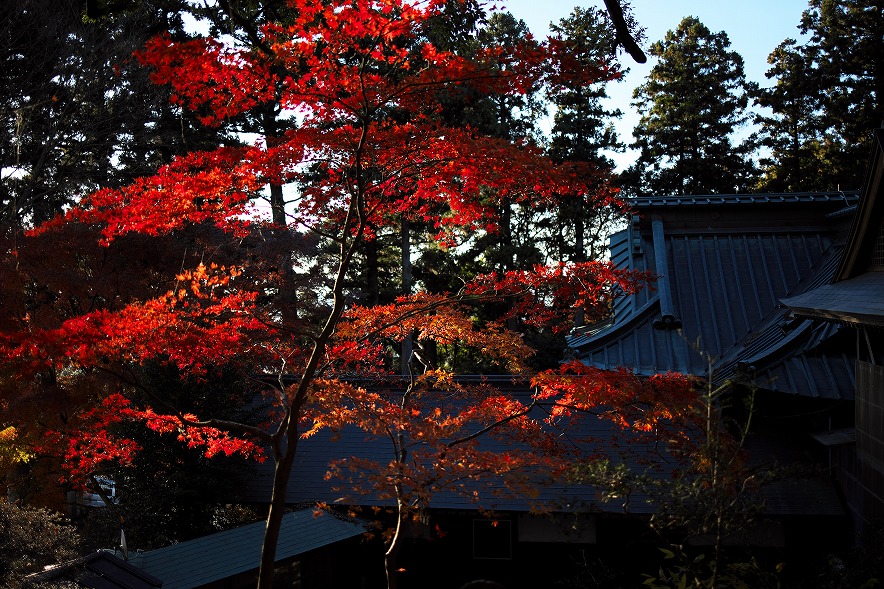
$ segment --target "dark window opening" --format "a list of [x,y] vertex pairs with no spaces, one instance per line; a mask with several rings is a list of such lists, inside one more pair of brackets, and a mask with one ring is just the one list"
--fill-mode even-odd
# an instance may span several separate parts
[[512,524],[510,520],[473,520],[473,558],[478,559],[489,559],[508,560],[512,558]]

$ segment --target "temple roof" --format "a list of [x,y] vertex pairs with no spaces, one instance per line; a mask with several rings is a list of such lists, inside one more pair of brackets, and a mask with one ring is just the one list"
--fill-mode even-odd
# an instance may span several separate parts
[[86,587],[94,589],[157,589],[163,585],[162,581],[112,553],[104,551],[98,551],[84,557],[48,568],[43,572],[29,576],[24,583],[25,587],[60,587],[71,588]]
[[[396,505],[386,490],[355,488],[345,479],[364,470],[350,472],[344,464],[337,476],[326,476],[331,460],[352,457],[374,460],[385,465],[392,457],[392,446],[388,438],[370,436],[354,427],[335,432],[325,429],[300,441],[286,496],[287,504],[306,505],[322,502],[332,505],[375,507]],[[646,494],[637,490],[624,497],[605,500],[603,488],[561,480],[538,480],[529,498],[520,488],[508,489],[500,477],[490,476],[469,481],[459,490],[440,490],[427,496],[428,508],[460,511],[482,509],[527,513],[537,509],[553,512],[622,514],[627,503],[629,513],[649,515],[658,509]],[[615,464],[625,464],[633,472],[668,480],[683,463],[666,452],[666,441],[641,438],[641,434],[633,436],[622,430],[611,421],[586,414],[582,419],[564,421],[555,426],[556,437],[577,449],[589,460],[602,455]],[[805,515],[838,516],[844,513],[831,480],[810,477],[802,482],[799,488],[786,481],[763,488],[758,495],[769,515]],[[752,434],[746,446],[756,459],[755,464],[761,468],[793,461],[795,449],[768,435]],[[263,503],[270,497],[274,473],[272,460],[254,466],[246,485],[237,490],[235,501]],[[504,389],[524,403],[529,403],[534,392],[529,383],[509,378],[491,379],[495,387]],[[508,437],[489,434],[479,438],[480,450],[500,452],[519,445]],[[537,419],[545,419],[548,410],[538,406],[530,414]],[[404,389],[389,381],[384,386],[394,386],[387,393],[401,394]],[[411,457],[420,445],[419,440],[412,440]]]
[[797,316],[835,322],[855,326],[884,327],[884,193],[884,128],[875,132],[873,149],[857,211],[839,265],[826,284],[818,285],[813,289],[785,298],[782,302]]
[[884,272],[869,272],[858,277],[821,286],[810,292],[786,299],[782,301],[797,315],[822,319],[848,324],[884,327]]
[[[132,559],[132,564],[162,580],[162,589],[190,589],[226,579],[242,573],[259,569],[262,544],[266,523],[260,521],[255,523],[150,551],[137,553]],[[275,560],[280,561],[341,541],[361,536],[366,530],[359,521],[346,521],[326,514],[319,516],[312,510],[289,512],[283,516]]]
[[739,376],[753,378],[762,388],[794,394],[841,399],[852,398],[853,358],[833,349],[832,340],[841,337],[838,326],[824,328],[793,319],[778,301],[829,282],[839,264],[846,225],[858,197],[853,193],[821,193],[636,198],[633,204],[636,216],[631,226],[611,237],[612,260],[617,267],[651,271],[659,276],[651,289],[618,300],[608,323],[574,330],[568,341],[574,355],[585,363],[604,368],[627,366],[644,375],[672,371],[701,375],[711,374],[716,381]]

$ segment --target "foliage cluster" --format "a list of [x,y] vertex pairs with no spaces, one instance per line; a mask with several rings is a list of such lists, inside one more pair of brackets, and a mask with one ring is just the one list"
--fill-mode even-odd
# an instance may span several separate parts
[[[531,408],[541,401],[555,407],[550,421],[604,402],[611,406],[604,413],[625,428],[650,429],[669,414],[666,394],[683,390],[683,380],[674,376],[643,385],[628,374],[571,376],[579,365],[541,374],[534,401],[447,385],[453,380],[438,351],[454,345],[469,349],[482,365],[530,377],[522,329],[561,331],[579,312],[591,318],[607,312],[612,298],[639,288],[648,277],[585,259],[480,265],[455,288],[423,289],[406,281],[411,241],[442,251],[499,233],[505,245],[513,215],[530,210],[554,219],[558,208],[578,196],[591,209],[621,207],[604,171],[589,161],[552,161],[529,136],[516,112],[531,112],[532,94],[547,86],[594,84],[611,76],[610,64],[576,60],[562,42],[536,43],[514,19],[492,18],[482,29],[463,31],[478,42],[433,44],[450,12],[476,10],[470,3],[363,1],[307,2],[223,5],[210,27],[232,26],[230,36],[188,37],[175,30],[152,36],[136,55],[154,83],[168,90],[172,110],[189,114],[218,138],[247,131],[260,133],[252,143],[224,142],[171,158],[152,173],[119,183],[108,182],[51,220],[21,233],[40,219],[21,216],[11,226],[3,264],[6,309],[0,346],[8,374],[6,401],[22,434],[19,440],[81,481],[115,462],[132,468],[136,454],[175,439],[210,456],[221,454],[273,459],[275,472],[259,586],[270,586],[287,485],[297,451],[317,429],[353,426],[394,441],[393,460],[379,463],[378,485],[397,503],[402,519],[429,497],[430,486],[407,486],[424,475],[446,482],[499,474],[516,482],[520,466],[554,467],[555,454]],[[381,235],[402,235],[402,292],[390,298],[353,296],[355,262],[361,255],[371,270],[370,244]],[[400,367],[410,372],[404,398],[391,400],[349,379],[387,377]],[[479,433],[497,431],[529,449],[484,453],[473,442]],[[264,411],[247,414],[227,412],[217,402],[248,408],[257,394]],[[478,123],[450,118],[451,111],[468,113],[481,96]],[[188,455],[153,453],[158,460],[188,465]],[[154,433],[134,435],[133,421]],[[463,403],[440,407],[453,394]],[[269,201],[267,214],[256,205]]]
[[80,554],[79,537],[73,525],[60,515],[49,510],[10,503],[4,500],[0,502],[0,584],[4,587],[20,587],[26,575],[37,572],[43,567],[74,558]]
[[[520,473],[542,468],[558,475],[572,458],[544,432],[588,415],[603,417],[640,440],[666,432],[675,449],[697,423],[690,382],[674,374],[643,381],[627,372],[602,373],[573,363],[551,370],[560,357],[551,341],[569,326],[606,317],[613,299],[643,286],[649,276],[618,271],[603,261],[602,236],[626,214],[605,151],[623,147],[610,128],[604,85],[620,78],[622,66],[614,52],[619,38],[598,9],[577,9],[541,43],[509,14],[486,15],[482,3],[464,0],[228,1],[197,7],[173,0],[100,4],[98,27],[72,1],[46,19],[38,2],[6,3],[0,28],[4,67],[1,115],[8,140],[0,143],[2,250],[0,266],[0,405],[0,459],[35,469],[54,487],[59,476],[78,482],[100,471],[111,472],[128,490],[132,509],[165,514],[143,528],[157,542],[206,531],[208,519],[237,516],[210,511],[172,533],[168,517],[189,508],[186,496],[171,504],[145,504],[137,452],[149,457],[171,481],[197,463],[209,472],[184,495],[204,497],[224,476],[207,457],[224,454],[273,459],[276,469],[260,585],[270,586],[276,537],[294,456],[317,430],[357,427],[392,444],[388,461],[369,465],[340,457],[331,470],[353,473],[352,485],[379,488],[396,504],[400,522],[425,508],[433,493],[475,476],[504,475],[514,493],[526,488]],[[860,145],[868,121],[880,116],[881,9],[862,1],[835,3],[813,0],[801,25],[812,36],[804,46],[786,41],[771,58],[781,85],[772,93],[750,88],[727,39],[691,17],[650,50],[662,60],[635,96],[644,116],[635,134],[643,155],[624,180],[634,192],[729,192],[752,187],[751,141],[733,143],[751,96],[775,114],[759,122],[772,157],[764,161],[763,189],[817,189],[824,182],[850,183],[851,149]],[[457,381],[453,373],[467,370],[531,377],[538,393],[528,401]],[[715,456],[672,489],[702,499]],[[487,454],[475,443],[479,433],[518,441],[519,451]],[[357,383],[404,373],[402,390],[391,396]],[[557,107],[548,146],[535,126],[545,100]],[[184,30],[183,16],[203,19],[209,34]],[[844,50],[847,37],[861,43],[865,51]],[[391,537],[389,569],[394,571],[396,539]],[[169,451],[174,438],[188,450]]]
[[635,90],[634,99],[641,118],[633,133],[639,158],[623,175],[622,184],[632,194],[698,194],[758,191],[805,191],[859,189],[870,142],[872,132],[884,119],[884,72],[881,39],[884,32],[884,9],[872,0],[829,1],[811,0],[797,27],[804,38],[785,40],[769,55],[767,77],[775,83],[767,88],[745,79],[742,57],[730,50],[727,32],[711,32],[696,17],[687,17],[662,40],[652,45],[649,52],[660,59],[644,83]]

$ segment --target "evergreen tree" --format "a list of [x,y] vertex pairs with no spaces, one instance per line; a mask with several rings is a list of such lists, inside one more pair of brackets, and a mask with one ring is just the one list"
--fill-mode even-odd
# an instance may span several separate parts
[[761,126],[762,143],[770,148],[770,156],[761,162],[765,169],[761,187],[770,190],[830,190],[859,188],[862,181],[863,167],[857,164],[867,157],[871,130],[882,125],[884,110],[881,97],[884,92],[884,6],[875,0],[851,0],[836,2],[828,0],[811,0],[808,9],[803,13],[799,29],[810,38],[800,45],[788,38],[767,58],[772,67],[767,73],[767,77],[776,79],[775,87],[757,92],[756,104],[770,109],[772,115],[756,117]]
[[865,167],[857,164],[865,160],[868,154],[872,130],[881,126],[884,119],[884,15],[884,4],[878,0],[811,0],[808,10],[802,16],[801,31],[812,35],[804,51],[813,61],[812,77],[820,86],[817,94],[823,125],[827,132],[822,157],[831,161],[833,172],[829,188],[860,188]]
[[[443,101],[444,109],[440,116],[447,125],[468,126],[486,135],[503,139],[535,143],[540,141],[536,123],[542,113],[541,90],[539,86],[522,95],[482,92],[474,88],[452,88]],[[530,268],[544,260],[531,226],[535,212],[524,205],[518,205],[508,196],[498,204],[496,212],[500,220],[498,231],[493,233],[481,232],[469,238],[468,246],[461,250],[454,264],[461,268],[466,278],[487,271],[504,271]],[[459,46],[464,53],[475,55],[483,47],[498,45],[508,49],[519,46],[537,46],[525,22],[505,12],[496,12],[483,21],[467,20],[454,21],[476,30],[471,37],[464,31],[457,35],[449,35],[460,39]],[[422,259],[416,262],[416,277],[431,276],[439,265],[441,252],[434,247],[422,251]],[[487,68],[494,71],[506,71],[511,65],[500,61],[490,61]]]
[[729,49],[730,43],[725,32],[713,33],[695,17],[685,17],[675,31],[668,32],[664,40],[651,45],[650,53],[659,59],[649,75],[647,82],[636,89],[634,104],[643,114],[633,133],[636,140],[632,147],[641,150],[637,162],[624,177],[624,182],[634,193],[677,194],[727,193],[742,191],[750,187],[754,169],[750,156],[754,146],[751,140],[735,143],[735,133],[748,119],[747,108],[748,98],[742,57]]
[[[609,110],[602,103],[607,97],[607,83],[620,79],[624,72],[616,51],[617,38],[606,14],[600,9],[584,9],[578,7],[566,18],[550,25],[555,41],[586,70],[596,69],[603,72],[598,82],[589,86],[569,84],[566,80],[552,84],[547,93],[549,101],[556,108],[549,147],[550,156],[558,162],[578,162],[587,164],[587,174],[596,174],[596,184],[600,189],[609,179],[615,164],[604,152],[621,151],[625,147],[617,135],[612,122],[623,115],[619,109]],[[618,218],[613,208],[602,211],[587,209],[582,195],[575,195],[573,199],[563,203],[540,220],[540,226],[547,238],[546,248],[550,257],[578,262],[601,257],[606,249],[605,242]],[[629,7],[625,6],[625,14],[629,19]],[[636,35],[641,38],[641,29]]]
[[169,92],[149,83],[147,70],[132,56],[151,36],[167,30],[184,35],[178,0],[157,0],[141,2],[109,13],[96,22],[83,17],[84,3],[75,1],[24,0],[2,3],[0,10],[0,143],[0,223],[8,227],[44,221],[55,215],[66,205],[101,186],[119,186],[151,173],[177,153],[218,143],[217,132],[197,128],[196,119],[169,104]]
[[760,126],[760,144],[769,151],[760,159],[762,173],[758,186],[761,190],[777,192],[835,189],[835,173],[825,153],[831,141],[827,140],[819,105],[819,84],[813,73],[813,65],[817,58],[812,47],[799,47],[793,39],[787,39],[768,56],[771,67],[766,73],[766,77],[777,79],[773,87],[754,90],[755,104],[770,109],[771,114],[757,114],[755,120]]
[[[553,86],[548,93],[548,99],[556,109],[553,126],[551,131],[550,156],[559,161],[582,161],[593,162],[602,167],[613,168],[613,163],[602,151],[621,151],[624,146],[618,137],[612,120],[622,117],[620,109],[607,110],[601,102],[607,98],[606,80],[602,80],[590,86],[564,84]],[[604,12],[595,8],[587,9],[576,7],[568,17],[551,24],[551,31],[558,42],[587,69],[593,68],[606,71],[609,79],[616,79],[621,77],[621,65],[614,50],[616,43],[615,33],[611,30]]]

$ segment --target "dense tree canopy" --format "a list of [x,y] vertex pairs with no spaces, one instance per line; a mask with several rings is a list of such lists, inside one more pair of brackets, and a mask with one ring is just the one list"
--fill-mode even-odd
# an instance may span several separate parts
[[825,131],[817,101],[818,81],[813,74],[813,63],[815,59],[809,55],[809,49],[798,47],[794,40],[788,39],[779,45],[769,56],[768,62],[771,66],[766,75],[777,80],[775,86],[756,91],[755,104],[771,109],[772,115],[758,114],[755,121],[760,124],[760,144],[769,150],[769,154],[760,160],[762,172],[761,187],[773,191],[794,191],[829,188],[834,179],[831,167],[827,161]]
[[881,97],[884,90],[884,6],[871,0],[854,0],[843,2],[812,0],[803,14],[799,29],[810,38],[801,44],[788,39],[769,56],[771,67],[766,76],[776,79],[776,86],[758,93],[757,103],[770,108],[774,116],[759,118],[764,144],[771,149],[771,156],[763,163],[766,174],[761,187],[776,190],[820,190],[859,189],[864,168],[857,163],[866,160],[871,131],[884,123],[884,108]]
[[[550,157],[559,162],[579,162],[591,164],[592,168],[613,174],[614,164],[609,155],[625,148],[614,128],[614,120],[623,115],[620,109],[610,110],[604,106],[603,101],[608,98],[606,83],[621,80],[624,73],[616,49],[617,45],[616,34],[602,10],[576,8],[569,16],[551,25],[554,42],[560,44],[560,49],[586,69],[599,71],[599,79],[595,84],[583,85],[570,84],[567,80],[552,83],[547,91],[547,99],[555,109],[548,150]],[[547,249],[559,258],[575,261],[602,258],[605,251],[605,238],[623,218],[615,209],[594,209],[580,198],[576,198],[551,211],[538,228],[550,236]],[[596,176],[597,189],[603,190],[609,179],[605,176]],[[642,39],[640,30],[635,34]]]
[[617,55],[614,50],[616,46],[615,35],[604,13],[597,9],[575,8],[569,16],[551,25],[551,31],[558,42],[562,43],[562,49],[588,69],[599,69],[601,76],[599,81],[590,85],[556,84],[548,90],[548,97],[555,110],[549,150],[552,157],[560,161],[593,161],[610,169],[614,164],[603,154],[605,150],[620,151],[623,147],[613,127],[613,120],[623,115],[621,109],[607,110],[601,101],[608,97],[605,83],[611,79],[619,79],[623,73]]
[[713,33],[695,17],[687,17],[661,41],[651,45],[650,53],[659,59],[645,82],[634,91],[635,105],[643,115],[633,133],[636,140],[632,146],[640,151],[639,158],[624,178],[630,190],[640,194],[699,194],[744,192],[752,183],[753,166],[750,157],[753,147],[749,140],[740,140],[737,135],[748,119],[748,98],[742,58],[730,49],[730,42],[725,32]]
[[[389,400],[347,381],[355,375],[374,378],[400,371],[393,360],[407,339],[464,347],[503,370],[529,377],[525,359],[532,353],[517,331],[522,326],[566,328],[578,310],[593,318],[606,313],[612,298],[641,286],[646,276],[616,271],[606,262],[556,262],[476,274],[448,292],[417,290],[386,302],[352,297],[354,261],[372,236],[397,233],[406,221],[421,224],[442,250],[462,243],[476,232],[502,232],[508,213],[519,207],[542,210],[577,197],[594,207],[612,206],[616,200],[573,165],[557,165],[513,125],[479,127],[445,120],[446,98],[463,90],[466,96],[487,92],[502,124],[525,96],[551,79],[591,85],[600,71],[576,66],[567,53],[525,36],[516,23],[501,17],[499,31],[468,52],[449,51],[428,41],[445,14],[446,2],[350,1],[289,3],[287,11],[259,11],[249,18],[269,18],[256,24],[241,21],[243,7],[226,5],[223,21],[242,28],[242,35],[188,38],[165,32],[151,38],[136,58],[150,69],[152,81],[171,91],[171,103],[217,131],[260,131],[250,144],[225,143],[192,151],[125,185],[110,183],[4,251],[4,312],[0,347],[9,376],[4,403],[22,408],[25,397],[53,396],[51,404],[27,405],[41,417],[29,422],[40,453],[62,458],[72,477],[93,474],[110,460],[129,464],[142,444],[126,433],[131,420],[213,455],[270,456],[276,465],[259,586],[269,587],[287,486],[297,449],[316,429],[349,423],[394,440],[412,440],[396,450],[393,467],[424,448],[431,468],[443,470],[469,460],[474,474],[510,472],[492,465],[519,459],[481,454],[473,441],[476,430],[507,428],[511,440],[543,442],[524,403],[486,390],[444,410],[431,397],[453,393],[441,384],[451,377],[417,353],[404,358],[411,375],[404,400]],[[621,427],[647,429],[673,409],[659,406],[667,391],[683,393],[686,381],[661,379],[655,387],[605,385],[603,372],[574,378],[575,366],[547,374],[538,384],[536,401],[569,407],[622,404],[625,412],[609,414]],[[264,413],[247,418],[214,411],[203,396],[186,396],[178,385],[158,387],[147,377],[155,366],[166,366],[188,382],[226,378],[247,383],[241,394],[263,393]],[[402,493],[409,471],[394,467],[389,476],[402,518],[413,507]],[[279,124],[260,126],[268,112]],[[567,410],[549,411],[551,423]],[[257,206],[270,197],[270,212]]]
[[834,136],[839,148],[830,152],[835,162],[835,181],[846,187],[859,189],[863,171],[857,163],[867,157],[871,131],[884,123],[884,47],[880,40],[884,37],[884,6],[873,0],[834,2],[823,0],[812,0],[801,21],[801,31],[810,33],[809,52],[818,51],[814,76],[822,82],[821,92],[817,95],[821,101],[824,128]]
[[46,221],[68,204],[99,187],[118,186],[154,171],[174,155],[219,141],[216,130],[197,128],[195,118],[168,104],[168,92],[149,83],[146,72],[132,58],[132,53],[158,31],[169,30],[181,35],[180,3],[159,1],[138,3],[97,24],[83,21],[83,2],[68,0],[49,5],[38,0],[4,3],[0,11],[0,123],[4,131],[0,140],[0,213],[5,226]]

